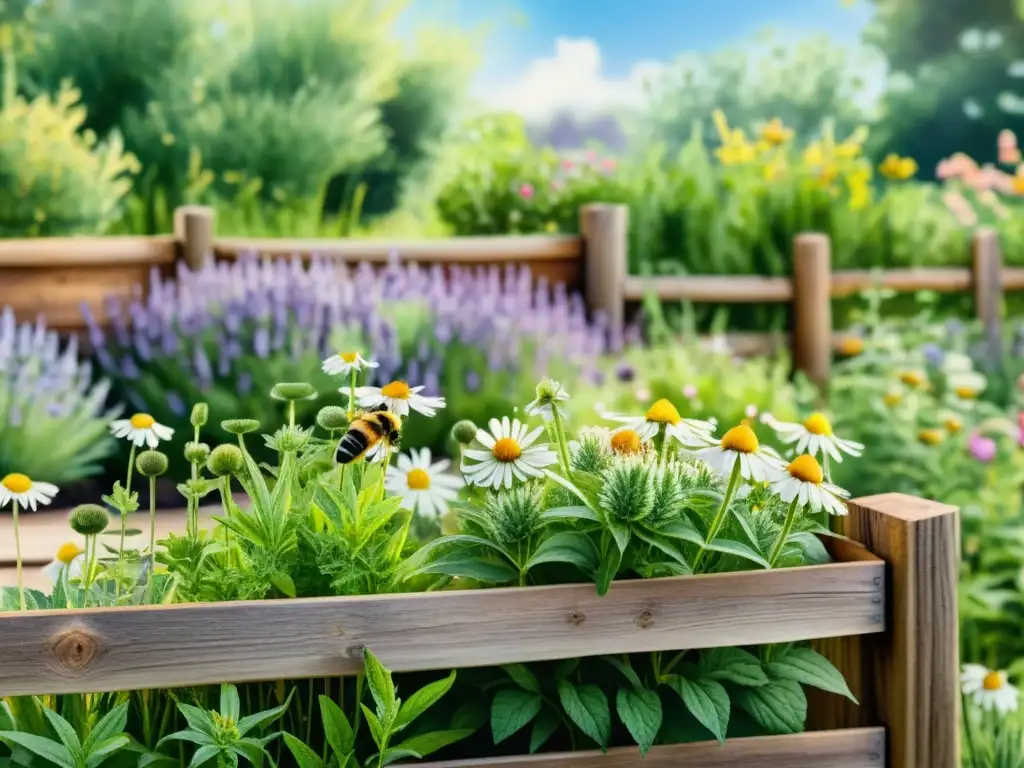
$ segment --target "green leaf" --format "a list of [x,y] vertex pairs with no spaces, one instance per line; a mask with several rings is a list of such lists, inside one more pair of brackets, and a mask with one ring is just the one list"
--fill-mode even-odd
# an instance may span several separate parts
[[476,732],[470,729],[453,729],[429,732],[412,737],[395,746],[395,749],[409,750],[419,757],[425,757],[441,749],[464,739]]
[[456,678],[456,672],[453,670],[448,677],[429,684],[418,690],[402,703],[393,727],[393,731],[398,731],[408,725],[439,700],[450,690]]
[[780,680],[789,680],[843,696],[857,703],[844,678],[828,659],[810,648],[802,647],[793,647],[766,665],[767,670],[772,678]]
[[606,528],[611,534],[618,548],[620,555],[625,553],[629,543],[630,537],[630,531],[629,527],[615,521],[609,520],[606,523]]
[[391,747],[381,756],[375,755],[370,757],[366,764],[368,766],[378,763],[379,768],[389,765],[398,760],[409,757],[416,759],[423,757],[414,751],[397,747]]
[[355,739],[354,732],[347,718],[338,704],[328,697],[321,694],[319,701],[322,721],[326,738],[333,751],[339,758],[353,751]]
[[284,703],[274,708],[241,718],[237,723],[237,727],[240,736],[244,736],[255,728],[258,729],[271,722],[279,718],[288,708],[295,691],[294,687],[289,693]]
[[359,704],[362,710],[374,741],[378,748],[382,745],[384,737],[384,730],[380,721],[374,712],[368,708],[365,704]]
[[529,753],[532,754],[542,747],[558,728],[560,724],[558,717],[548,708],[544,708],[542,712],[533,722],[530,741]]
[[187,768],[195,768],[208,762],[212,759],[218,756],[221,748],[216,745],[203,745],[194,754]]
[[273,573],[270,577],[270,584],[287,597],[292,598],[296,598],[296,587],[290,575],[281,571]]
[[316,753],[302,741],[298,739],[291,734],[287,732],[283,734],[284,742],[293,756],[299,768],[323,768],[323,762],[320,756]]
[[597,588],[598,595],[605,595],[618,572],[622,557],[621,553],[617,547],[609,547],[605,555],[602,559],[595,579]]
[[128,709],[128,702],[124,702],[111,710],[94,726],[83,746],[83,750],[88,757],[94,746],[122,733],[127,725]]
[[680,551],[672,543],[665,541],[657,535],[644,530],[638,526],[634,531],[637,537],[663,554],[669,557],[683,574],[688,574],[692,573],[692,569],[689,563]]
[[622,673],[633,686],[639,688],[643,687],[640,679],[632,667],[628,655],[621,658],[617,656],[602,656],[601,659],[613,666]]
[[518,580],[520,573],[506,561],[493,558],[484,560],[483,556],[470,553],[453,552],[432,560],[409,574],[409,578],[421,574],[432,573],[470,578],[483,582],[501,584]]
[[584,685],[577,687],[565,679],[558,682],[559,697],[563,708],[571,720],[588,736],[600,745],[602,749],[606,749],[611,733],[611,717],[608,701],[603,691],[595,685]]
[[545,521],[564,520],[585,520],[591,522],[600,523],[601,521],[598,515],[588,507],[584,506],[569,506],[549,509],[540,515],[540,519]]
[[208,734],[190,729],[175,732],[162,737],[157,744],[157,750],[168,741],[185,741],[199,745],[214,744],[216,739]]
[[737,504],[733,504],[729,506],[733,517],[736,521],[746,537],[748,542],[756,548],[758,545],[758,537],[753,528],[746,509]]
[[603,521],[600,515],[600,507],[595,493],[589,493],[571,481],[550,470],[544,470],[546,477],[567,490],[582,501],[597,516],[599,521]]
[[719,680],[725,680],[742,686],[751,687],[766,685],[769,681],[758,658],[749,652],[736,648],[716,648],[701,654],[701,669],[704,676]]
[[43,706],[42,711],[44,715],[60,740],[77,762],[81,760],[84,755],[82,744],[73,727],[59,714],[48,707]]
[[491,708],[491,726],[494,744],[500,743],[520,730],[536,717],[542,707],[542,698],[539,694],[515,688],[500,689],[494,697]]
[[749,546],[732,540],[722,539],[716,539],[712,542],[705,544],[707,549],[721,553],[733,555],[755,563],[766,569],[769,568],[769,563],[765,558],[756,552]]
[[212,736],[216,734],[216,725],[208,713],[198,707],[180,702],[177,705],[179,710],[185,718],[188,724],[190,729]]
[[641,756],[645,755],[654,743],[662,723],[662,708],[660,698],[656,692],[643,688],[620,688],[616,698],[616,706],[619,717],[640,748]]
[[807,714],[807,703],[805,695],[799,683],[791,680],[772,680],[765,686],[744,689],[740,692],[737,703],[771,734],[784,734],[797,733],[803,730]]
[[668,522],[653,529],[658,535],[683,540],[695,544],[699,546],[704,544],[704,538],[690,520],[686,518],[679,518]]
[[128,736],[124,734],[119,734],[97,742],[96,742],[91,752],[88,753],[86,760],[86,768],[96,768],[117,752],[129,744],[130,740]]
[[525,665],[516,663],[505,665],[502,668],[511,678],[515,683],[525,690],[540,694],[541,689],[540,684],[536,677]]
[[240,703],[237,690],[234,685],[226,684],[222,684],[220,692],[220,701],[219,710],[221,715],[236,722],[239,720],[240,712]]
[[808,532],[800,532],[790,535],[788,541],[796,542],[803,550],[804,554],[804,558],[807,564],[826,564],[832,562],[832,559],[828,553],[822,541],[815,534]]
[[586,575],[591,576],[597,571],[599,556],[596,546],[588,535],[578,532],[563,532],[552,535],[543,541],[526,564],[527,569],[543,563],[557,562],[575,565]]
[[377,706],[378,711],[387,722],[387,727],[391,725],[390,720],[396,713],[396,693],[391,674],[381,663],[370,650],[366,649],[364,653],[365,677],[372,696]]
[[731,709],[730,699],[724,687],[717,681],[705,678],[692,680],[676,675],[671,682],[672,686],[680,696],[690,713],[720,741],[724,742],[728,726]]
[[33,734],[11,731],[2,731],[0,735],[0,740],[11,746],[19,746],[40,757],[62,768],[76,768],[76,762],[70,751],[62,744],[51,739]]

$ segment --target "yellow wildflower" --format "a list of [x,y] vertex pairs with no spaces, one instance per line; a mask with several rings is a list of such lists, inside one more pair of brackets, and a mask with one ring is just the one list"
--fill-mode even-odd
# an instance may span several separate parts
[[864,351],[864,339],[858,336],[846,336],[838,343],[838,350],[840,354],[846,357],[851,357],[859,355]]
[[759,136],[761,140],[772,146],[778,146],[783,144],[793,138],[793,130],[785,127],[780,118],[775,117],[760,129]]
[[904,181],[913,177],[918,172],[918,166],[915,160],[909,157],[901,157],[896,154],[889,154],[879,166],[879,170],[885,178],[896,181]]
[[1017,168],[1015,175],[1011,177],[1011,188],[1016,195],[1024,195],[1024,165],[1022,165]]

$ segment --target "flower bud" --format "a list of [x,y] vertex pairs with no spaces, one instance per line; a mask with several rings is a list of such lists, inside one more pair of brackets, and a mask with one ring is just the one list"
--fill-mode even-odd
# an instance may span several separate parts
[[221,421],[221,427],[230,434],[238,435],[242,435],[254,432],[260,427],[260,422],[254,419],[249,419],[242,418],[238,419],[232,419]]
[[319,411],[316,418],[318,424],[324,429],[328,431],[333,431],[343,429],[347,427],[349,422],[345,409],[338,406],[326,406]]
[[271,397],[278,400],[293,401],[308,399],[315,399],[316,395],[316,391],[311,384],[304,382],[294,382],[292,383],[279,383],[274,386],[271,391]]
[[223,444],[215,447],[210,454],[207,463],[207,467],[211,473],[217,476],[233,475],[240,472],[244,464],[244,457],[240,448],[232,444]]
[[190,442],[186,444],[184,451],[185,458],[191,463],[198,465],[205,464],[210,454],[210,448],[207,444],[200,442]]
[[147,450],[138,455],[136,462],[136,467],[140,474],[146,477],[154,477],[162,475],[168,470],[168,458],[164,453],[154,450]]
[[468,445],[475,439],[478,429],[476,425],[470,420],[461,420],[455,424],[452,430],[452,436],[455,441],[463,445]]
[[77,533],[84,536],[93,536],[102,533],[109,525],[110,517],[106,509],[98,504],[83,504],[73,508],[69,515],[69,526]]
[[191,414],[190,420],[191,424],[194,428],[199,429],[206,425],[209,415],[209,408],[207,404],[202,402],[194,404]]

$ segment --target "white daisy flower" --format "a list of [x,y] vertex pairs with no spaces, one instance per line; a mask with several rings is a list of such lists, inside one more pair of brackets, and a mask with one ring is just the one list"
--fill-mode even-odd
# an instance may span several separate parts
[[990,670],[985,666],[977,664],[965,664],[962,669],[961,680],[963,694],[971,699],[985,711],[996,710],[999,714],[1004,715],[1017,710],[1019,699],[1019,690],[1009,683],[1006,672]]
[[569,394],[559,382],[545,378],[538,385],[536,389],[536,398],[524,407],[525,413],[529,415],[540,415],[546,421],[552,420],[554,415],[554,409],[558,410],[559,416],[563,415],[562,403],[569,401]]
[[81,578],[84,565],[84,550],[75,542],[67,542],[58,548],[54,560],[41,569],[52,584],[56,584],[60,579],[64,570],[68,571],[69,579]]
[[447,510],[449,503],[458,497],[458,490],[464,486],[462,478],[445,472],[450,466],[450,461],[442,460],[432,464],[432,453],[427,447],[418,451],[413,450],[407,454],[400,454],[397,459],[397,466],[393,465],[388,468],[385,487],[392,495],[402,497],[404,507],[420,514],[430,516],[439,516]]
[[146,413],[136,413],[131,418],[115,420],[110,424],[110,429],[114,437],[127,439],[137,447],[145,445],[150,449],[156,449],[161,441],[169,441],[172,437],[174,432],[172,428],[157,423],[151,415]]
[[632,430],[644,441],[653,439],[664,425],[666,436],[675,438],[686,447],[691,447],[709,444],[713,439],[714,425],[707,421],[682,418],[674,405],[666,399],[660,399],[651,406],[643,417],[634,417],[615,414],[604,414],[603,418],[624,424],[614,431]]
[[730,478],[736,466],[740,466],[740,477],[744,480],[757,483],[775,480],[785,471],[785,463],[775,450],[768,446],[761,445],[754,431],[745,422],[727,431],[719,441],[694,451],[695,456],[704,462],[715,472],[724,478]]
[[987,384],[985,376],[975,371],[959,371],[950,374],[947,378],[947,383],[950,391],[961,400],[974,400],[983,392]]
[[0,509],[12,502],[18,504],[21,509],[29,508],[34,511],[41,505],[49,505],[59,489],[55,485],[48,483],[34,481],[26,475],[19,473],[12,473],[7,475],[0,480]]
[[[436,415],[437,410],[446,407],[445,398],[419,395],[425,386],[410,387],[405,381],[395,380],[381,387],[368,386],[356,387],[354,391],[358,404],[365,408],[373,408],[383,404],[393,413],[399,416],[408,416],[410,409],[429,417]],[[341,388],[341,393],[348,394],[348,388]]]
[[816,459],[807,453],[795,458],[785,469],[785,474],[773,482],[773,489],[784,502],[792,503],[795,499],[800,507],[809,508],[812,512],[817,513],[824,509],[831,515],[842,516],[848,514],[844,499],[849,498],[849,493],[840,487],[824,481],[824,476],[822,468]]
[[365,370],[379,367],[379,363],[365,359],[357,352],[339,352],[323,361],[321,370],[330,375],[347,376],[354,372],[360,372]]
[[543,468],[556,463],[558,459],[555,453],[546,445],[533,445],[545,428],[538,427],[531,431],[517,419],[511,420],[506,416],[500,421],[494,417],[489,421],[490,433],[484,430],[478,430],[476,439],[486,450],[467,449],[463,453],[462,470],[470,484],[490,487],[497,489],[502,486],[510,488],[514,479],[521,480],[543,476]]
[[844,453],[854,457],[861,456],[865,446],[858,442],[842,439],[835,435],[830,421],[822,413],[814,413],[801,423],[779,422],[772,419],[765,422],[775,430],[780,440],[788,444],[796,443],[794,450],[797,455],[807,453],[816,457],[828,456],[838,462],[842,462]]

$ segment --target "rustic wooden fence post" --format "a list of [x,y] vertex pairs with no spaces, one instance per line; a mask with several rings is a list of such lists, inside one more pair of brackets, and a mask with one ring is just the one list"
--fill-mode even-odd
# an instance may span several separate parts
[[179,246],[181,255],[191,269],[198,270],[207,264],[208,260],[212,260],[215,231],[213,208],[204,206],[180,206],[174,210],[174,234]]
[[1003,262],[997,231],[982,228],[974,233],[971,244],[972,264],[972,278],[976,316],[982,321],[993,361],[1001,353],[1003,294],[1002,274]]
[[855,499],[848,504],[849,513],[842,521],[844,534],[887,562],[887,590],[884,604],[887,624],[885,634],[815,642],[815,646],[829,657],[843,674],[860,702],[859,706],[832,694],[813,698],[809,710],[811,728],[822,729],[882,724],[887,727],[888,768],[959,768],[960,709],[957,582],[960,547],[959,513],[956,507],[901,494],[893,493]]
[[814,383],[823,388],[827,386],[832,358],[831,339],[832,328],[831,309],[831,258],[830,241],[827,235],[819,233],[800,233],[793,241],[793,299],[794,321],[792,342],[793,346],[793,362],[796,370],[804,372]]
[[580,209],[580,228],[583,244],[583,276],[584,296],[591,311],[603,311],[606,315],[613,345],[620,341],[624,322],[624,287],[628,269],[628,207],[624,205],[602,204],[589,204]]

